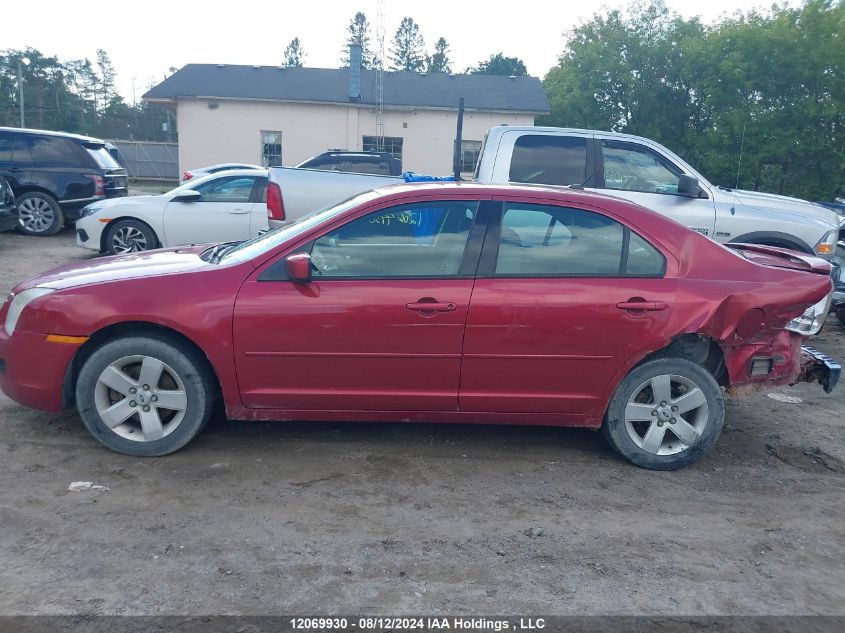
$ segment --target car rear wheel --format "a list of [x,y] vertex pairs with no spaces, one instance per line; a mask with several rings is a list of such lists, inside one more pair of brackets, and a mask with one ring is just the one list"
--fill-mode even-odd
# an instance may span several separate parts
[[150,250],[158,247],[158,241],[154,231],[146,224],[137,220],[126,219],[115,222],[108,228],[105,238],[105,250],[110,254],[117,255]]
[[612,397],[602,429],[605,436],[614,448],[630,461],[645,468],[657,470],[674,470],[693,463],[705,455],[715,443],[724,425],[724,399],[720,388],[710,372],[694,362],[680,358],[659,358],[635,367],[623,380]]
[[140,456],[162,456],[179,450],[201,431],[212,411],[214,391],[205,359],[194,350],[174,340],[150,336],[132,336],[111,341],[101,346],[85,361],[78,378],[76,388],[77,408],[85,426],[94,437],[108,448],[121,453]]
[[22,195],[17,199],[18,217],[18,228],[23,234],[38,236],[50,236],[55,234],[64,226],[64,218],[57,201],[49,195],[41,192],[30,192]]

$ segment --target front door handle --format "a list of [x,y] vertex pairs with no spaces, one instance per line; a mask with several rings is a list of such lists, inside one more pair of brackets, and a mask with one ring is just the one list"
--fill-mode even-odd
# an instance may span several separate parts
[[616,303],[616,307],[619,309],[629,311],[660,311],[665,309],[668,307],[666,303],[661,301],[630,300],[628,301]]
[[422,313],[445,312],[454,311],[456,308],[456,304],[451,302],[439,302],[432,300],[422,300],[415,302],[407,303],[405,308]]

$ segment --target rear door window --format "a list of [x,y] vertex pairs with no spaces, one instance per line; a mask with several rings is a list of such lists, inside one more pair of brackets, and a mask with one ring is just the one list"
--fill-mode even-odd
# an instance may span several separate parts
[[509,177],[510,182],[558,185],[579,185],[585,183],[587,170],[587,139],[582,137],[528,134],[519,137],[515,143],[512,156]]
[[37,164],[83,167],[88,167],[89,163],[80,145],[69,139],[58,137],[42,137],[34,136],[29,138],[29,145],[33,162]]
[[665,260],[662,254],[646,241],[623,225],[604,215],[581,209],[534,204],[508,203],[504,208],[495,272],[496,276],[596,276],[662,276],[665,270]]

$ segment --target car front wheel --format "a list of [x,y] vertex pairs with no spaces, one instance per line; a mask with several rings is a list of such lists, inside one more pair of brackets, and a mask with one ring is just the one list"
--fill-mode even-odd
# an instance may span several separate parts
[[723,428],[725,415],[724,398],[718,384],[710,372],[692,361],[680,358],[658,358],[635,367],[622,381],[612,397],[602,429],[607,439],[615,449],[634,464],[653,470],[674,470],[696,462],[713,447]]
[[108,342],[98,347],[84,363],[79,374],[76,387],[77,408],[85,426],[94,437],[108,448],[121,453],[140,456],[162,456],[179,450],[199,433],[209,418],[213,407],[214,391],[207,364],[202,356],[190,347],[168,337],[146,336],[130,336]]
[[57,201],[48,194],[40,192],[31,192],[21,195],[17,200],[18,215],[19,221],[18,228],[24,234],[36,236],[50,236],[55,234],[63,227],[64,221],[63,215]]
[[153,230],[146,224],[137,220],[126,219],[115,222],[108,228],[105,238],[105,249],[109,254],[116,255],[145,251],[157,248],[158,240]]

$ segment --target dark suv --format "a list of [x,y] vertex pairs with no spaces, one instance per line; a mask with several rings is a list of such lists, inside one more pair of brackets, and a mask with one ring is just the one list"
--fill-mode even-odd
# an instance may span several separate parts
[[401,161],[391,154],[386,152],[355,152],[336,150],[331,150],[313,157],[298,165],[299,168],[381,175],[398,176],[402,173],[402,166]]
[[105,142],[98,139],[71,134],[39,130],[0,127],[0,175],[8,180],[17,199],[19,230],[30,235],[53,235],[61,229],[65,221],[77,219],[81,208],[93,201],[108,197],[127,196],[128,172],[119,165],[108,151]]

